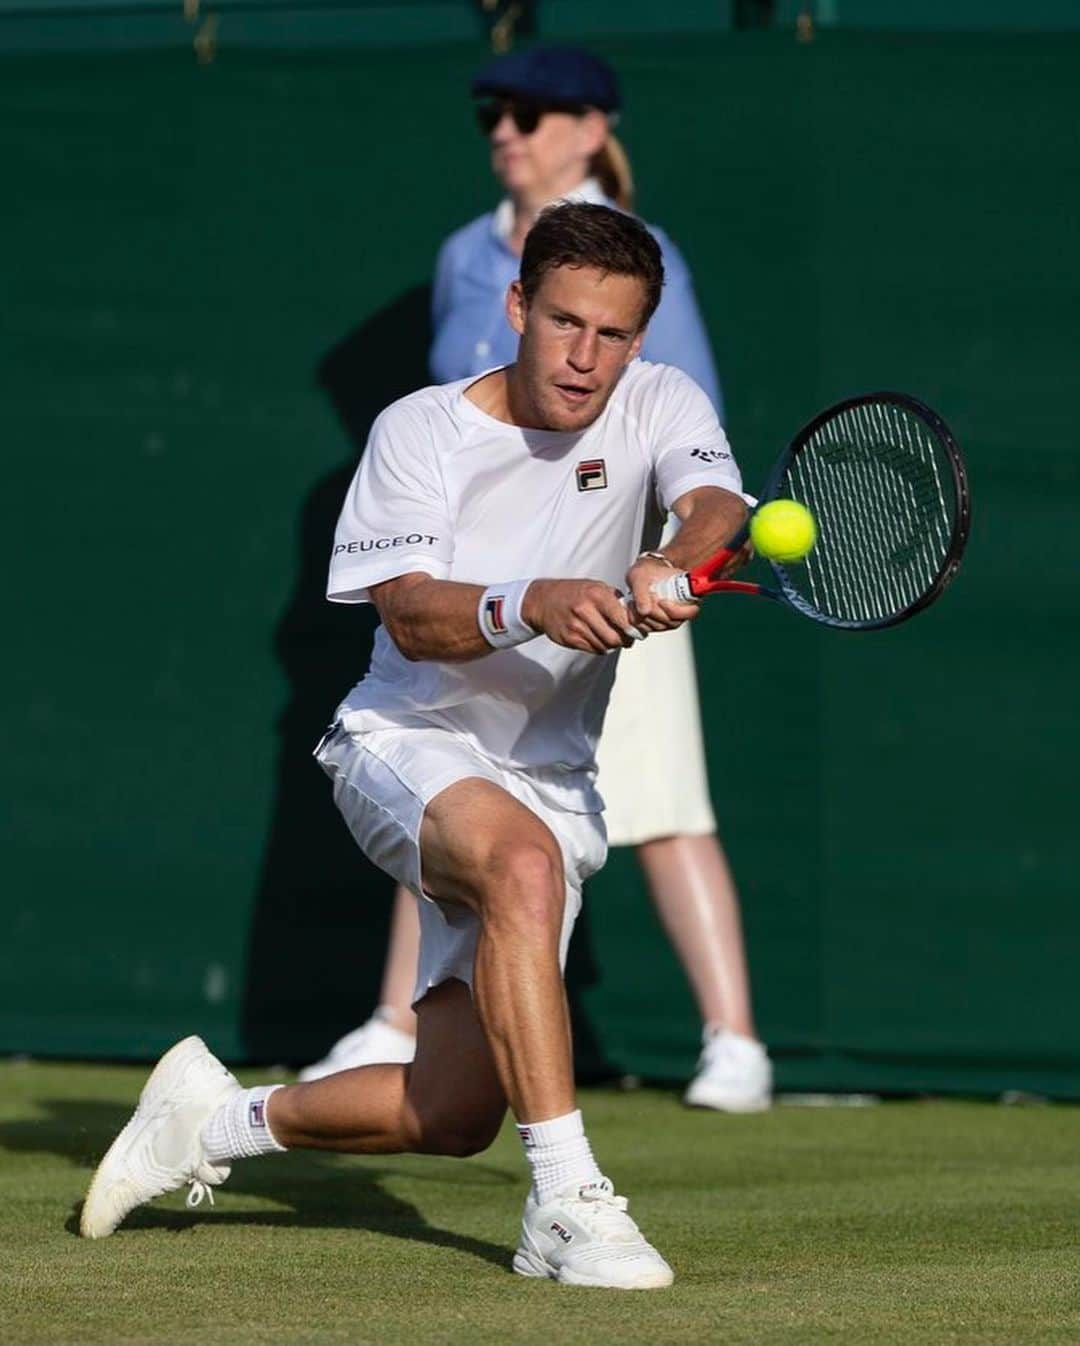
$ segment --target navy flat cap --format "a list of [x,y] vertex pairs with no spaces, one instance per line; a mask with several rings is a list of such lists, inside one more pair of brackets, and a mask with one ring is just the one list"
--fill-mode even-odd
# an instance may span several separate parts
[[605,61],[581,49],[567,46],[543,46],[516,51],[498,58],[481,69],[472,79],[473,96],[489,94],[514,95],[558,103],[583,104],[611,113],[621,107],[618,81],[614,71]]

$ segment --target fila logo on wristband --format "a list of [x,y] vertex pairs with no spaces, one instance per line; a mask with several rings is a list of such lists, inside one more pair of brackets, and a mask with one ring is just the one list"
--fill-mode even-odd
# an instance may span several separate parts
[[488,630],[493,635],[506,634],[507,628],[504,617],[505,595],[499,594],[488,597],[485,602],[485,618]]
[[265,1100],[255,1100],[250,1103],[249,1110],[249,1124],[253,1127],[266,1127],[265,1114]]
[[476,616],[477,625],[486,642],[497,649],[510,648],[536,638],[539,633],[528,625],[522,617],[523,599],[532,580],[523,579],[502,582],[488,586],[480,596]]
[[579,492],[602,489],[607,487],[607,481],[605,460],[601,459],[581,461],[576,468],[577,485]]

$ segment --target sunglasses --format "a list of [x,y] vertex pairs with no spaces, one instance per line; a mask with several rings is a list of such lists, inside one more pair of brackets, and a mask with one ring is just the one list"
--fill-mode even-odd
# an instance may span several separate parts
[[542,118],[548,113],[561,112],[576,116],[583,116],[587,108],[582,104],[542,102],[525,99],[496,98],[479,102],[474,107],[479,128],[485,136],[489,136],[505,115],[509,115],[520,135],[530,135],[535,132]]

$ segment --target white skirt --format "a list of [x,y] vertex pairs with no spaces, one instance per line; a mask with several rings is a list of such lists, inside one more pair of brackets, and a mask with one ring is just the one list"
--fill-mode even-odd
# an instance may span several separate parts
[[690,625],[673,632],[657,633],[620,654],[617,674],[598,751],[598,787],[606,802],[605,819],[610,845],[634,845],[661,837],[715,832],[716,822],[709,797]]

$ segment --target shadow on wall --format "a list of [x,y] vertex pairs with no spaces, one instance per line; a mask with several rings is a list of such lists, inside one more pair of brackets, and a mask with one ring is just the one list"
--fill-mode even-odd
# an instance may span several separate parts
[[[254,907],[242,1019],[245,1054],[252,1061],[301,1063],[318,1058],[338,1036],[362,1022],[376,1005],[389,926],[393,881],[366,860],[351,838],[332,801],[330,785],[311,754],[338,701],[368,668],[377,621],[372,607],[327,603],[325,587],[329,551],[340,507],[355,468],[355,458],[314,483],[302,506],[296,586],[275,632],[275,649],[289,682],[289,699],[279,725],[280,741],[271,828]],[[430,342],[430,286],[416,286],[360,324],[320,359],[315,376],[343,425],[357,458],[363,451],[373,421],[387,404],[430,382],[426,361]],[[586,912],[578,922],[567,971],[579,1073],[590,1079],[610,1074],[581,1006],[580,991],[597,980]]]
[[366,860],[351,838],[332,801],[330,783],[312,757],[312,751],[343,695],[367,670],[377,623],[372,607],[331,604],[324,599],[328,559],[338,513],[373,420],[388,403],[429,382],[426,363],[430,334],[430,288],[424,285],[410,290],[359,325],[320,358],[314,375],[345,428],[355,457],[314,483],[301,506],[296,586],[275,631],[275,650],[288,679],[289,699],[278,727],[280,738],[271,826],[252,918],[242,1024],[246,1056],[253,1061],[305,1062],[321,1056],[334,1038],[363,1021],[377,1001],[394,882]]

